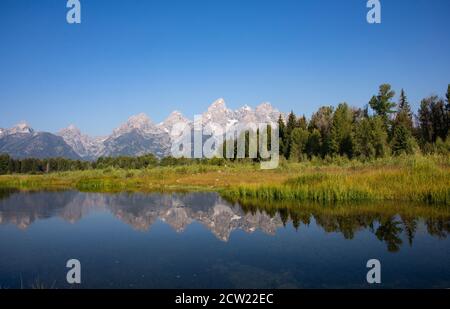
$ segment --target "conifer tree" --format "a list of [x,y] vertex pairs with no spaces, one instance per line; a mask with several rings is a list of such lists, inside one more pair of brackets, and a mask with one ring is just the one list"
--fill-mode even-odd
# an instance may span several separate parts
[[330,155],[346,155],[349,157],[351,157],[353,153],[352,128],[353,124],[353,114],[352,112],[346,103],[340,103],[333,115],[333,120],[330,138]]
[[278,121],[279,137],[279,152],[280,156],[283,155],[284,155],[285,144],[286,140],[286,128],[285,123],[281,114],[280,113]]
[[295,115],[293,111],[292,110],[288,116],[288,118],[286,126],[286,132],[285,137],[283,155],[284,153],[285,158],[289,158],[291,145],[291,137],[292,131],[296,128],[297,124],[297,120]]
[[372,97],[369,103],[370,107],[375,111],[377,115],[382,117],[386,130],[388,130],[389,126],[389,115],[395,112],[394,108],[396,104],[390,100],[395,96],[395,92],[391,89],[391,85],[387,84],[383,84],[379,86],[379,92],[377,96]]
[[305,157],[306,152],[306,148],[309,136],[309,132],[306,130],[302,128],[296,128],[292,131],[291,136],[291,142],[289,158],[293,161],[296,162],[302,161]]
[[412,130],[413,126],[411,107],[410,106],[405,93],[403,89],[402,88],[400,95],[399,103],[395,121],[395,125],[402,124],[407,128],[411,130]]
[[448,84],[448,86],[446,94],[446,103],[445,107],[446,113],[446,125],[447,123],[446,130],[446,134],[447,138],[448,138],[450,131],[450,84]]
[[398,106],[398,108],[395,119],[393,123],[391,137],[392,152],[395,154],[406,153],[412,153],[414,144],[413,137],[413,127],[412,114],[411,109],[405,94],[404,90],[402,88],[400,95]]
[[306,146],[306,153],[307,153],[309,157],[316,156],[320,155],[322,146],[321,145],[321,134],[319,130],[317,129],[313,129],[308,138]]
[[393,154],[398,155],[403,153],[410,154],[413,152],[413,143],[412,136],[410,131],[405,125],[401,124],[396,126],[394,132],[393,136],[391,149],[392,149]]
[[306,130],[307,130],[308,126],[307,120],[305,116],[306,115],[302,115],[302,117],[299,117],[297,121],[297,125],[296,127]]

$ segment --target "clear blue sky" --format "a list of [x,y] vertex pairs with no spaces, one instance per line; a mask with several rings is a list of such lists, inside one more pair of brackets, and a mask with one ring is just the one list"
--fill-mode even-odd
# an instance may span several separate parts
[[403,86],[413,106],[417,109],[420,99],[431,94],[444,95],[450,78],[450,0],[382,0],[382,25],[369,25],[366,21],[366,0],[317,0],[303,1],[263,0],[155,1],[133,0],[82,0],[82,25],[66,24],[66,0],[0,0],[0,127],[9,127],[21,120],[27,120],[35,129],[54,132],[73,123],[85,132],[95,135],[107,134],[134,113],[146,112],[156,123],[162,120],[175,108],[190,117],[205,110],[214,99],[223,97],[231,109],[246,104],[253,106],[267,100],[284,112],[293,109],[296,113],[309,115],[321,105],[333,105],[345,101],[354,106],[363,106],[384,82],[390,83],[398,93]]

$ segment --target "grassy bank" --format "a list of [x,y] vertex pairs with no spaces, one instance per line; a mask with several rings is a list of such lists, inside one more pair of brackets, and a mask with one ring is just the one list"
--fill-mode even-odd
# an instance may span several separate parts
[[83,191],[108,192],[131,191],[147,192],[158,191],[193,191],[197,190],[220,191],[225,197],[236,200],[251,199],[262,201],[312,201],[323,202],[377,200],[385,200],[418,201],[433,204],[450,204],[450,158],[439,156],[409,156],[388,158],[369,162],[351,161],[345,159],[312,161],[301,163],[282,162],[277,170],[261,170],[258,164],[246,163],[231,163],[224,166],[195,165],[172,167],[161,167],[139,170],[109,169],[67,172],[41,175],[8,175],[0,176],[0,188],[9,188],[21,190],[52,190],[75,189]]
[[450,170],[447,163],[439,162],[428,157],[406,157],[394,164],[377,164],[369,165],[358,168],[326,168],[314,170],[306,170],[301,175],[287,180],[281,184],[273,185],[240,185],[224,190],[223,194],[229,198],[238,200],[251,199],[262,201],[296,201],[337,202],[375,200],[404,201],[415,201],[433,204],[445,204],[450,205]]

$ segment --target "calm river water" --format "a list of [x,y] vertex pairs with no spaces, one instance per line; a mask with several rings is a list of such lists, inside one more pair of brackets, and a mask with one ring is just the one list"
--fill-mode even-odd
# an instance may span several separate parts
[[[375,258],[381,262],[382,283],[376,287],[421,288],[450,287],[450,217],[446,211],[436,211],[431,207],[401,207],[394,205],[313,206],[298,205],[295,211],[255,205],[245,206],[229,202],[214,193],[166,194],[104,194],[68,192],[4,193],[0,196],[0,288],[222,288],[373,288],[366,282],[367,260]],[[81,284],[73,286],[66,282],[66,261],[77,258],[81,264]]]

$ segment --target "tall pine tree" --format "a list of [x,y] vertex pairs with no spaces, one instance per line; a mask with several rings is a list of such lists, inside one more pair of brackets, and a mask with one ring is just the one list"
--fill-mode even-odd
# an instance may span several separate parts
[[403,89],[402,89],[400,94],[399,105],[398,103],[398,108],[395,120],[395,124],[402,124],[407,128],[411,130],[412,130],[413,126],[413,124],[411,108],[408,101],[405,93]]
[[447,89],[446,98],[446,103],[445,107],[446,111],[446,124],[447,124],[446,128],[446,132],[447,138],[450,132],[450,84],[449,84]]
[[377,115],[381,116],[385,125],[387,131],[389,127],[389,115],[395,112],[394,108],[396,104],[390,100],[395,96],[395,92],[391,88],[390,84],[383,84],[379,86],[379,92],[377,96],[372,97],[369,103],[370,107],[375,111]]
[[288,118],[286,126],[286,133],[284,147],[284,151],[283,151],[285,158],[289,158],[291,145],[291,137],[292,131],[296,128],[297,124],[297,120],[295,115],[293,111],[292,110],[288,116]]
[[393,123],[391,135],[391,147],[394,154],[408,153],[408,154],[413,152],[414,145],[415,143],[413,137],[413,129],[412,114],[411,109],[405,94],[404,90],[402,88],[400,96],[397,113]]
[[330,138],[330,147],[331,155],[345,155],[349,157],[353,156],[353,143],[352,136],[353,118],[353,114],[351,110],[346,103],[340,103],[333,115],[333,120]]
[[279,137],[279,152],[280,156],[285,154],[284,153],[286,140],[286,128],[284,120],[281,114],[280,113],[278,121]]

